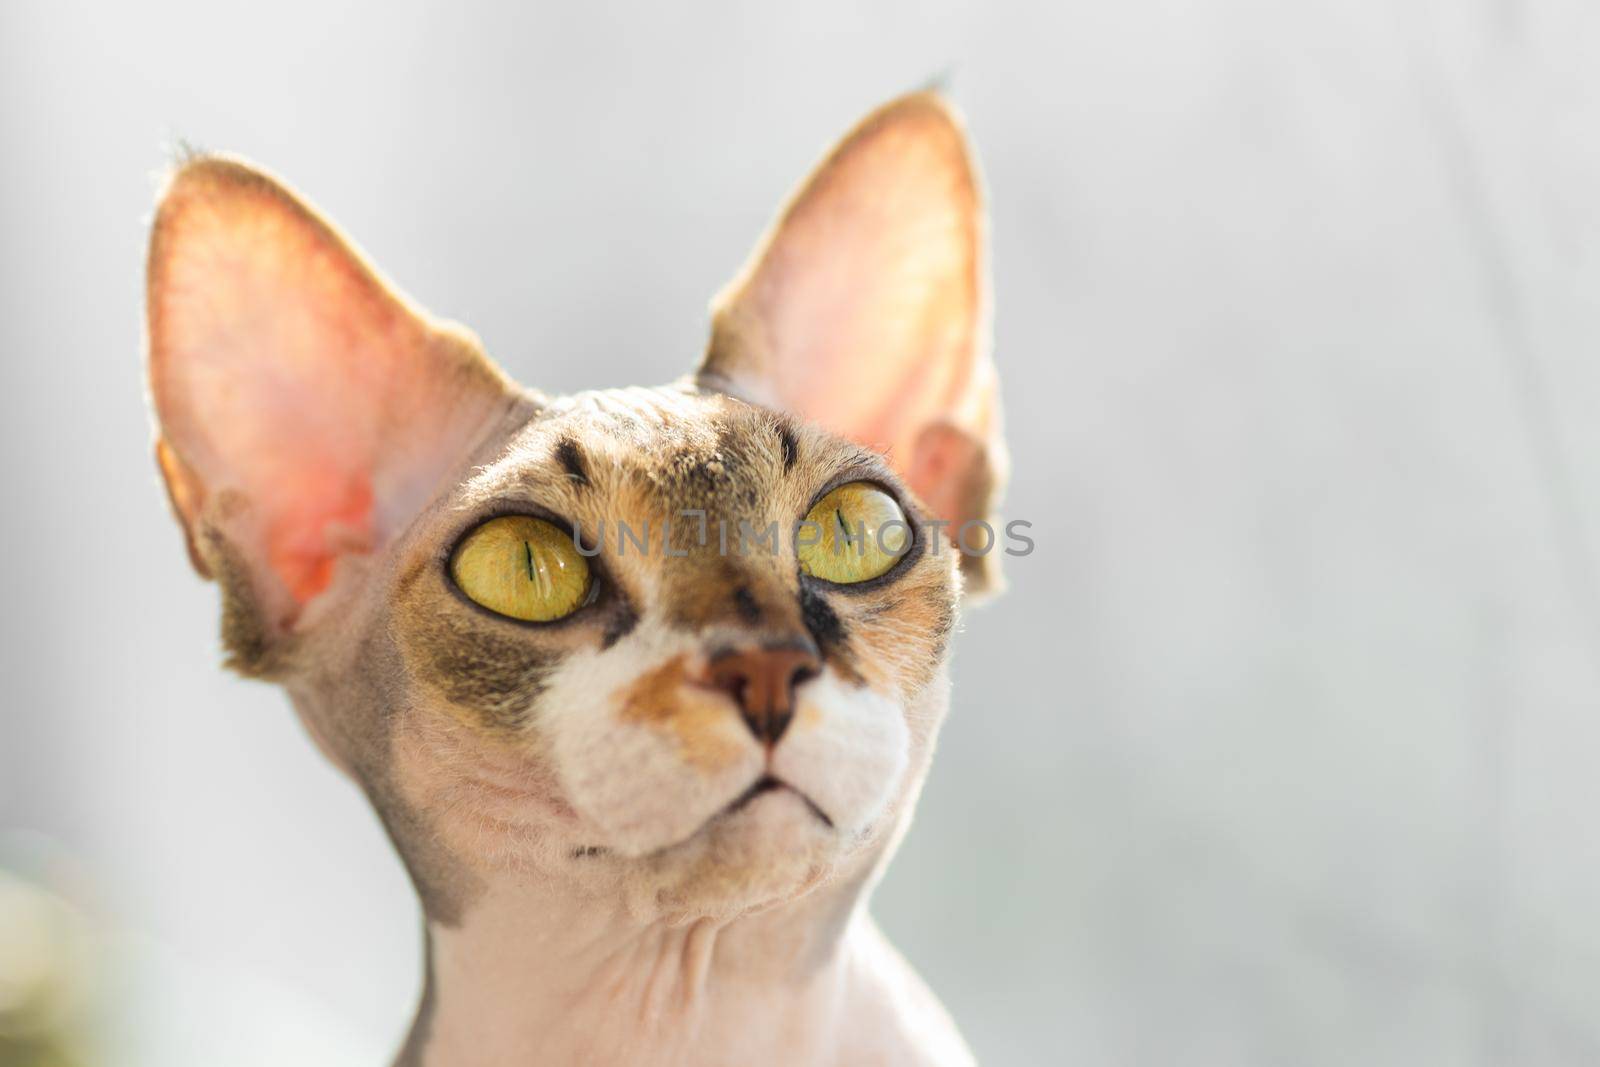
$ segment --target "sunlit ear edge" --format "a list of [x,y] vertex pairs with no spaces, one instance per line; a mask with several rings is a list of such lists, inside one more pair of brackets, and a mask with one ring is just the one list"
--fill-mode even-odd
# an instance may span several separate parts
[[[175,162],[161,184],[149,231],[145,287],[144,382],[157,464],[171,509],[183,532],[188,558],[199,576],[232,585],[250,576],[237,559],[219,556],[238,551],[228,545],[223,526],[238,497],[224,487],[220,493],[208,491],[165,428],[164,399],[156,379],[164,351],[160,341],[161,292],[173,228],[189,196],[205,196],[205,190],[186,188],[201,183],[233,184],[237,191],[267,196],[346,262],[363,289],[414,330],[414,341],[448,364],[452,373],[477,380],[476,388],[505,399],[505,413],[520,405],[538,407],[543,401],[541,395],[516,383],[489,357],[476,335],[463,325],[428,313],[374,266],[367,255],[288,184],[271,172],[243,158],[225,153],[191,154]],[[276,598],[250,581],[250,588],[224,590],[224,644],[229,646],[230,665],[247,674],[259,673],[269,657],[253,655],[228,638],[228,617],[244,605],[263,610]],[[279,639],[291,637],[269,617],[251,621],[252,637]],[[480,431],[479,443],[501,420],[488,417]]]
[[955,131],[962,148],[962,159],[972,189],[975,267],[975,320],[972,340],[981,364],[988,359],[990,317],[987,200],[982,172],[971,146],[964,119],[948,98],[938,89],[922,89],[893,98],[868,113],[831,145],[821,160],[793,186],[736,273],[716,293],[710,303],[711,333],[707,348],[691,377],[701,386],[768,406],[778,406],[778,399],[760,386],[766,367],[748,365],[751,360],[765,361],[772,350],[755,317],[741,313],[746,297],[783,233],[815,189],[821,187],[827,175],[847,159],[853,147],[883,126],[914,112],[932,112],[940,123]]

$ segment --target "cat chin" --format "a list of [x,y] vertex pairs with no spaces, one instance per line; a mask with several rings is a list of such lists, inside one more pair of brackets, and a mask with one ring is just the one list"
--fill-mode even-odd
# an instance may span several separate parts
[[786,788],[759,795],[735,810],[715,817],[687,840],[648,856],[624,862],[631,911],[662,913],[682,919],[728,917],[793,899],[829,879],[846,852],[845,842],[802,796]]

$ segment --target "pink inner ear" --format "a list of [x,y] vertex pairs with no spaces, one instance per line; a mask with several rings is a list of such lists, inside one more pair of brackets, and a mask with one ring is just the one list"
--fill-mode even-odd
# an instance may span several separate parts
[[385,432],[385,407],[408,376],[399,372],[417,356],[421,329],[404,329],[391,307],[371,297],[338,248],[313,240],[314,234],[276,224],[280,211],[269,197],[229,218],[226,231],[196,234],[165,265],[160,321],[164,328],[155,380],[165,431],[206,487],[207,494],[234,489],[248,505],[237,530],[296,604],[304,604],[327,587],[340,552],[369,548],[374,540],[374,479]]
[[752,292],[774,351],[772,366],[779,394],[788,404],[849,437],[886,450],[901,463],[908,463],[917,428],[949,411],[969,379],[976,354],[980,292],[976,208],[961,143],[946,136],[928,136],[919,123],[908,128],[886,130],[864,140],[817,180],[786,221]]
[[456,336],[433,328],[387,287],[327,224],[266,177],[228,160],[205,160],[180,172],[162,203],[152,240],[149,286],[151,384],[164,440],[182,460],[186,496],[218,522],[254,568],[259,590],[279,617],[289,618],[330,585],[340,555],[373,551],[413,516],[504,394],[503,378]]
[[373,541],[373,500],[370,484],[359,480],[329,481],[320,485],[315,477],[300,485],[302,511],[277,518],[266,530],[267,561],[297,603],[305,604],[329,586],[341,541],[346,541],[348,550],[368,551]]

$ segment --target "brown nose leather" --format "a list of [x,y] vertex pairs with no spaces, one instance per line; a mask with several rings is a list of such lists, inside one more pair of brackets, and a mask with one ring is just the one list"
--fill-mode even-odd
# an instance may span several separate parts
[[740,649],[722,653],[711,662],[709,673],[711,684],[727,692],[739,703],[743,717],[756,738],[770,745],[778,742],[788,727],[794,712],[794,691],[797,686],[817,674],[821,666],[816,653],[808,648],[787,645],[776,647]]

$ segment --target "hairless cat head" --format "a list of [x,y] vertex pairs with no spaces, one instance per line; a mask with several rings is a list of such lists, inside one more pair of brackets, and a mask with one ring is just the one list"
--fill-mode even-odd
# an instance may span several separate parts
[[551,397],[510,382],[467,331],[432,318],[392,287],[333,226],[280,182],[238,159],[201,155],[173,172],[154,220],[148,271],[149,382],[158,423],[157,458],[196,568],[222,587],[224,645],[235,670],[283,684],[321,750],[367,792],[404,857],[433,923],[452,926],[497,882],[536,882],[668,919],[733,916],[795,898],[830,880],[868,879],[907,819],[947,703],[945,661],[960,594],[993,586],[997,554],[963,555],[935,524],[989,519],[1004,470],[995,387],[987,346],[984,226],[978,179],[960,124],[937,95],[905,96],[869,116],[815,169],[714,307],[709,347],[696,373],[670,386]]

